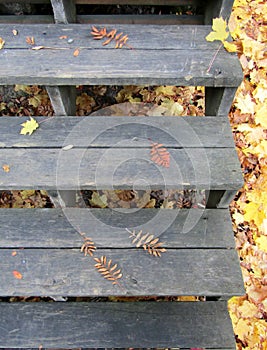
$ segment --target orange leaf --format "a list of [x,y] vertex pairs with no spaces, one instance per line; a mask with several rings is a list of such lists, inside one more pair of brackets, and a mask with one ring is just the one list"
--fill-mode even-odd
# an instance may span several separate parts
[[10,166],[6,164],[5,163],[2,167],[4,171],[8,173],[10,170]]
[[170,164],[170,155],[166,148],[161,144],[157,143],[152,143],[151,148],[150,154],[151,156],[151,160],[156,164],[162,166],[166,168],[169,168]]
[[34,45],[35,44],[35,40],[34,37],[27,37],[26,39],[26,43],[30,45]]
[[74,51],[73,56],[77,57],[79,55],[80,51],[80,49],[78,48]]
[[69,38],[68,37],[67,35],[63,35],[59,37],[60,40],[65,39]]
[[17,254],[16,250],[15,252],[14,250],[11,255],[14,256],[18,255]]
[[13,274],[16,279],[22,279],[22,274],[19,272],[15,270],[13,270]]

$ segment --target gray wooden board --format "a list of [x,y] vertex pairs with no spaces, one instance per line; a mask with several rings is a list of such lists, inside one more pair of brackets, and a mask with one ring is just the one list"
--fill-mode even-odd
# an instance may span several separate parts
[[19,147],[27,148],[32,147],[53,148],[66,146],[70,144],[76,147],[108,147],[112,146],[121,147],[125,146],[134,148],[147,147],[151,145],[151,141],[163,143],[165,147],[187,147],[187,148],[203,146],[205,148],[233,148],[234,146],[232,131],[227,117],[220,118],[212,117],[165,117],[161,116],[157,117],[96,117],[60,117],[58,116],[49,118],[45,117],[35,117],[40,126],[38,130],[29,136],[21,135],[20,132],[22,123],[29,119],[25,117],[0,117],[0,148]]
[[200,347],[222,349],[233,349],[235,344],[231,322],[228,315],[226,302],[196,302],[170,303],[158,302],[106,303],[101,302],[97,303],[0,303],[0,347],[33,347],[37,348],[41,346],[45,348],[139,348]]
[[[207,74],[208,67],[218,48],[216,43],[207,42],[205,37],[212,27],[192,26],[150,26],[120,25],[115,28],[129,35],[129,45],[134,46],[133,50],[125,48],[118,50],[114,50],[111,44],[104,48],[100,42],[93,40],[90,36],[90,28],[85,25],[15,25],[20,35],[14,36],[12,32],[13,25],[1,24],[0,31],[6,43],[4,48],[0,53],[1,60],[0,71],[0,84],[80,85],[111,84],[146,84],[155,85],[159,84],[188,85],[224,86],[237,87],[242,80],[243,76],[241,67],[237,56],[229,53],[224,50],[220,50],[209,72]],[[27,36],[34,36],[36,45],[40,46],[62,48],[60,49],[52,49],[32,50],[25,40]],[[75,40],[70,44],[58,38],[62,35],[66,35]],[[78,46],[81,53],[76,57],[72,54]],[[31,61],[31,65],[26,64]]]
[[122,248],[134,248],[126,228],[138,232],[142,229],[144,233],[149,232],[160,239],[166,248],[235,248],[231,221],[228,209],[211,209],[207,210],[197,209],[185,209],[179,210],[159,209],[90,209],[67,208],[63,209],[0,209],[0,226],[3,233],[0,237],[0,248],[80,248],[84,241],[77,231],[82,232],[93,240],[97,247]]
[[[105,256],[110,259],[122,269],[123,276],[120,281],[120,285],[114,285],[109,281],[103,278],[94,266],[95,262],[90,256],[86,256],[77,249],[16,249],[16,256],[12,256],[13,249],[1,249],[0,296],[47,296],[51,295],[62,296],[98,296],[121,295],[138,296],[189,295],[222,296],[244,295],[244,289],[239,260],[236,253],[233,249],[168,249],[160,258],[152,256],[142,249],[98,249],[93,257]],[[22,279],[15,279],[12,271],[19,271],[22,275]]]
[[114,148],[81,149],[75,148],[66,151],[55,149],[22,149],[0,149],[1,169],[6,163],[11,167],[9,172],[0,171],[0,189],[59,189],[63,190],[84,189],[145,189],[180,189],[195,188],[217,190],[237,190],[242,186],[243,182],[240,166],[235,149],[216,148],[168,149],[170,156],[170,168],[160,167],[150,160],[150,149]]
[[[213,52],[218,48],[218,44],[211,42],[207,42],[205,38],[211,30],[211,26],[197,26],[193,25],[183,26],[176,25],[168,26],[144,25],[116,25],[117,32],[123,32],[129,36],[129,43],[137,50],[143,49],[152,50],[160,50],[164,49],[173,50],[191,50],[195,51],[202,50],[209,52]],[[51,24],[42,24],[38,25],[34,24],[26,24],[14,26],[3,24],[0,27],[1,36],[5,39],[5,44],[4,49],[29,49],[30,47],[26,42],[26,37],[30,36],[34,36],[36,46],[42,45],[50,47],[75,49],[77,47],[85,47],[89,49],[98,49],[102,47],[102,41],[93,40],[91,33],[91,25],[75,24],[61,25]],[[60,39],[63,34],[74,40],[73,43],[68,44],[66,39]],[[113,51],[113,45],[108,44],[105,49]],[[11,29],[17,29],[18,35],[14,36]],[[107,32],[115,28],[113,26],[108,25]],[[114,50],[119,52],[124,50]]]

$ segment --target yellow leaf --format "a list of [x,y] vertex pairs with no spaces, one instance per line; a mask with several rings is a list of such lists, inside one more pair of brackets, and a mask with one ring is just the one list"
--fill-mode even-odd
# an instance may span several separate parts
[[241,113],[247,114],[246,113],[254,114],[255,110],[255,102],[253,102],[251,96],[248,94],[247,93],[244,97],[243,95],[238,96],[236,104],[236,107],[240,109]]
[[28,120],[24,123],[21,124],[23,127],[20,132],[20,134],[26,135],[28,133],[30,136],[39,126],[39,125],[35,119],[31,117],[30,116],[30,120]]
[[107,196],[105,195],[101,195],[97,192],[93,192],[92,197],[90,200],[90,204],[94,207],[103,208],[107,207]]
[[260,250],[265,251],[263,252],[267,253],[267,236],[263,235],[260,235],[262,236],[256,238],[255,241]]
[[0,36],[0,49],[2,49],[5,43],[5,42]]
[[217,40],[224,41],[228,38],[229,34],[229,32],[225,29],[227,28],[227,24],[225,20],[221,17],[219,18],[214,18],[212,27],[213,31],[209,33],[206,37],[206,40],[209,41],[213,41]]
[[265,218],[265,214],[261,209],[261,205],[256,203],[251,202],[247,204],[246,203],[245,209],[244,220],[248,222],[253,221],[254,221],[257,226],[258,227],[260,228]]
[[259,124],[266,129],[267,129],[267,110],[266,106],[262,105],[263,106],[258,107],[255,114],[255,121],[258,125]]
[[238,46],[233,42],[229,42],[225,41],[223,42],[225,49],[229,52],[237,52],[238,50]]

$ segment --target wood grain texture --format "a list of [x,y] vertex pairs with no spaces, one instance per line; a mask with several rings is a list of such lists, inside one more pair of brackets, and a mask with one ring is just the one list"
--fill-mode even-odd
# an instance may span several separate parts
[[74,86],[46,86],[46,89],[49,95],[54,111],[56,115],[63,116],[74,115],[76,112],[76,87]]
[[200,149],[169,149],[171,163],[169,168],[159,167],[150,160],[150,149],[113,148],[105,149],[79,149],[74,148],[67,151],[55,149],[0,149],[1,165],[10,164],[10,172],[0,171],[0,189],[57,189],[64,190],[87,189],[138,189],[142,190],[153,189],[184,189],[191,188],[218,190],[224,189],[233,190],[239,189],[243,183],[239,162],[234,149]]
[[207,0],[202,0],[202,2],[205,6],[205,24],[212,24],[212,22],[213,18],[218,17],[222,17],[228,21],[231,14],[232,8],[234,1],[235,0],[219,0],[213,1],[215,0],[211,0],[205,1]]
[[233,349],[235,344],[231,324],[227,310],[227,302],[163,303],[154,302],[132,303],[103,303],[98,303],[0,303],[0,319],[2,327],[0,329],[0,342],[2,347],[32,347],[37,348],[41,345],[45,348],[71,348],[127,348],[131,347],[138,348],[144,347],[149,348],[184,347],[188,348],[198,346],[208,348]]
[[68,348],[72,347],[79,348],[127,348],[132,347],[137,348],[144,347],[149,348],[184,347],[189,348],[199,346],[207,348],[213,347],[227,350],[234,348],[234,340],[231,322],[228,315],[226,302],[172,303],[158,303],[154,302],[132,303],[106,303],[100,302],[98,303],[4,303],[0,303],[0,318],[2,327],[0,329],[0,339],[2,347],[30,347],[37,348],[41,345],[45,348]]
[[[12,256],[12,249],[1,249],[1,266],[0,277],[1,281],[0,296],[27,296],[31,295],[46,296],[50,295],[63,296],[98,296],[121,295],[143,296],[164,295],[188,295],[223,296],[244,295],[243,282],[238,258],[236,252],[231,249],[168,249],[159,259],[150,255],[142,249],[98,249],[94,255],[96,257],[105,256],[110,259],[122,269],[123,277],[120,281],[120,286],[113,285],[110,281],[104,279],[94,267],[95,261],[91,258],[82,254],[79,249],[17,249],[17,256]],[[19,271],[22,275],[22,279],[16,279],[13,275],[13,270]]]
[[59,148],[71,144],[76,147],[108,147],[113,146],[120,147],[139,148],[148,147],[151,140],[163,143],[165,147],[178,148],[184,147],[189,148],[197,148],[201,146],[205,148],[233,148],[234,146],[232,131],[227,117],[220,118],[210,117],[165,117],[161,116],[157,117],[113,117],[96,116],[88,117],[63,117],[57,116],[52,118],[42,117],[35,117],[41,127],[29,137],[20,135],[21,124],[29,118],[19,117],[0,117],[0,124],[1,131],[0,136],[0,148],[22,147],[27,148],[39,147],[46,148]]
[[75,2],[72,0],[51,0],[51,3],[53,10],[55,22],[59,24],[66,24],[76,22],[76,9]]
[[[217,49],[217,45],[206,41],[203,31],[196,26],[189,26],[185,28],[181,26],[118,26],[118,30],[127,33],[129,37],[129,43],[135,50],[123,49],[114,51],[112,44],[104,49],[100,43],[95,41],[90,38],[89,28],[84,27],[83,32],[80,31],[82,25],[44,25],[18,26],[19,36],[12,36],[12,28],[7,28],[7,25],[0,25],[0,29],[6,32],[10,29],[9,37],[5,37],[6,43],[5,49],[1,51],[2,65],[0,66],[1,84],[26,84],[59,85],[127,84],[174,85],[200,85],[220,87],[224,86],[237,87],[243,78],[241,67],[237,57],[222,50],[218,54],[211,70],[207,73],[208,66]],[[25,41],[25,37],[34,35],[37,46],[62,48],[62,50],[45,49],[41,50],[29,50]],[[64,34],[75,39],[71,45],[58,38]],[[79,46],[81,50],[79,56],[74,57],[73,52]],[[210,31],[210,27],[205,27],[206,33]],[[26,62],[31,62],[31,65],[26,65]],[[15,72],[13,66],[17,67]]]
[[64,210],[58,209],[0,209],[0,227],[5,234],[0,236],[0,248],[77,248],[81,247],[82,238],[77,231],[82,232],[87,236],[92,238],[98,247],[121,248],[134,248],[126,228],[131,230],[149,232],[160,239],[166,248],[235,248],[231,221],[228,209],[217,210],[185,209],[179,210],[157,209],[89,209],[65,208]]

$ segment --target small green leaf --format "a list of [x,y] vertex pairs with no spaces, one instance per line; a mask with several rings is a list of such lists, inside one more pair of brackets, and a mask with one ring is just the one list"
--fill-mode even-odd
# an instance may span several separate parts
[[30,120],[28,120],[24,123],[21,124],[23,127],[20,132],[20,134],[25,135],[28,133],[30,136],[39,126],[39,125],[35,119],[31,117],[30,116]]
[[218,40],[223,42],[228,38],[229,34],[230,33],[226,30],[227,28],[227,24],[225,20],[221,17],[219,18],[214,18],[212,27],[213,31],[209,33],[206,37],[207,42],[208,41],[211,41]]

